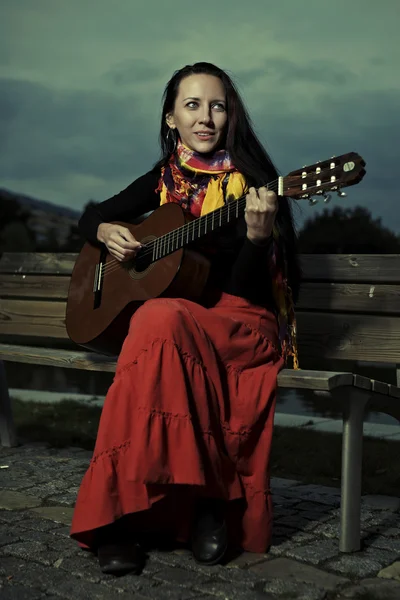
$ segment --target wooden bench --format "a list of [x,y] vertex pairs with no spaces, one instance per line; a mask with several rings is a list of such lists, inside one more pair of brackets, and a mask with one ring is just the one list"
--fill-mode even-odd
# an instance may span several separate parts
[[[280,388],[307,389],[320,396],[324,402],[338,402],[343,409],[343,421],[340,550],[344,552],[360,550],[360,515],[363,424],[365,407],[369,403],[374,409],[400,418],[400,255],[302,255],[301,260],[304,273],[304,282],[297,312],[301,371],[286,369],[280,373],[278,383]],[[12,414],[2,361],[10,361],[96,371],[115,371],[115,360],[75,347],[67,337],[64,318],[69,281],[76,254],[4,253],[0,261],[0,441],[5,447],[17,444],[13,425]],[[378,381],[359,374],[358,361],[388,363],[393,366],[393,382]],[[344,367],[331,369],[338,360]]]

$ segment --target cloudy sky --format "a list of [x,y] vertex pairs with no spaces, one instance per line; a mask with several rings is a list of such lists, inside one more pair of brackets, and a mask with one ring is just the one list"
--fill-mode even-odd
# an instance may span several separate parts
[[[258,134],[283,174],[308,164],[350,151],[359,152],[367,162],[367,175],[362,183],[348,190],[348,198],[334,201],[341,206],[365,205],[390,228],[400,234],[400,200],[397,183],[400,125],[400,0],[301,0],[203,0],[199,2],[180,0],[1,0],[0,15],[0,187],[80,210],[89,199],[102,200],[119,191],[152,166],[158,156],[157,140],[162,90],[175,69],[200,60],[213,62],[232,73],[245,99]],[[298,218],[299,224],[316,210],[303,203]]]

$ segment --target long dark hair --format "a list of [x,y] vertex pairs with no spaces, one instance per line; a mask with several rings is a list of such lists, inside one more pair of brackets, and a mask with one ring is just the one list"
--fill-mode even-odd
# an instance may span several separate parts
[[[169,127],[165,119],[169,113],[173,112],[181,81],[190,75],[203,74],[214,76],[220,79],[224,87],[226,95],[228,120],[227,130],[225,134],[225,148],[228,152],[235,166],[245,177],[249,186],[259,187],[278,178],[278,172],[271,159],[255,134],[248,112],[233,81],[226,72],[211,63],[199,62],[192,65],[188,65],[175,72],[164,89],[160,134],[161,158],[154,167],[159,168],[167,164],[171,154],[171,142],[168,138]],[[295,301],[297,298],[300,281],[300,271],[296,248],[296,235],[293,220],[291,207],[287,198],[283,196],[280,200],[276,223],[281,238],[283,242],[282,249],[288,269],[287,276]]]

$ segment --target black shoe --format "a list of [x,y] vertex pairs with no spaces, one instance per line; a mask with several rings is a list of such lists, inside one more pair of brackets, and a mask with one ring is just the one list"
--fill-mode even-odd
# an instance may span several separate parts
[[145,563],[145,555],[140,545],[136,539],[132,539],[128,529],[126,527],[126,521],[122,518],[106,526],[99,528],[96,533],[95,540],[96,538],[97,555],[101,571],[106,574],[121,575],[131,572],[139,574],[143,568]]
[[199,505],[193,526],[192,533],[192,550],[195,560],[200,563],[206,565],[214,565],[221,562],[227,550],[228,544],[227,526],[223,512],[223,504],[220,500],[207,499]]
[[97,555],[101,570],[104,574],[121,575],[131,572],[135,574],[139,574],[143,568],[145,561],[144,554],[139,544],[129,543],[107,543],[98,546]]

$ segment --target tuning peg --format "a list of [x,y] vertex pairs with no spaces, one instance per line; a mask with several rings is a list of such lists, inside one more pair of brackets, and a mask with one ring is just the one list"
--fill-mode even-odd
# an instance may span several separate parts
[[309,205],[312,206],[313,206],[318,203],[318,199],[312,198],[310,198],[309,201]]
[[325,193],[323,197],[324,199],[324,203],[326,204],[330,202],[331,198],[331,194],[329,194]]
[[343,198],[347,196],[347,193],[344,192],[340,190],[338,190],[337,193],[339,197]]

